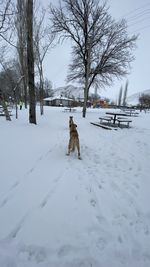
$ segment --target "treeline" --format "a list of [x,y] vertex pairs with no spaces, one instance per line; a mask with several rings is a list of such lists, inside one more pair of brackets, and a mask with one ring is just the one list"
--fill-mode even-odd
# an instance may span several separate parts
[[150,109],[150,94],[143,94],[139,97],[139,101],[141,108],[146,108]]
[[[23,84],[21,82],[18,86],[16,91],[15,93],[14,90],[20,78],[20,73],[18,63],[14,61],[11,61],[3,66],[3,70],[0,71],[0,89],[4,99],[6,102],[10,102],[13,104],[15,104],[15,99],[14,95],[16,92],[17,101],[18,104],[20,100],[24,102]],[[46,78],[43,81],[43,97],[49,97],[53,95],[52,84],[52,82]],[[40,102],[41,95],[40,92],[40,83],[37,81],[35,84],[35,98],[36,102]],[[27,102],[29,101],[29,97],[27,93]]]

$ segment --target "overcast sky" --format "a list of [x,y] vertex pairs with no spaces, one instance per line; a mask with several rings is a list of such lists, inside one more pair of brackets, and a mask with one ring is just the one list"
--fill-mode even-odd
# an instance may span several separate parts
[[[123,88],[124,88],[127,78],[129,82],[128,92],[128,96],[138,92],[150,89],[150,0],[125,0],[108,0],[108,5],[110,8],[110,14],[117,20],[123,17],[127,19],[128,25],[128,32],[132,34],[140,34],[137,43],[137,47],[134,53],[135,57],[135,61],[131,65],[131,74],[121,80],[115,81],[113,85],[99,91],[102,96],[105,96],[115,100],[118,98],[119,90],[122,84]],[[44,66],[45,72],[46,77],[51,80],[55,88],[66,85],[66,81],[65,81],[68,69],[68,65],[71,59],[71,48],[69,42],[64,42],[63,44],[58,46],[50,52],[46,57]],[[57,0],[44,0],[45,6],[51,2],[55,4]]]

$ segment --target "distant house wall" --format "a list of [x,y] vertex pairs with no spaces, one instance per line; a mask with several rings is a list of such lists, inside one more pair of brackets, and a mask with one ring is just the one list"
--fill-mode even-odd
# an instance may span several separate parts
[[59,106],[61,104],[61,100],[60,99],[56,99],[55,101],[54,99],[54,104],[55,106]]
[[44,100],[44,105],[49,106],[51,105],[51,101],[48,100]]

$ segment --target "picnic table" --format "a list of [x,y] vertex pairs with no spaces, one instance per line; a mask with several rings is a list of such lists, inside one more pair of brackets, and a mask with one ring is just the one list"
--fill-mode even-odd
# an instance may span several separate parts
[[73,108],[69,107],[71,108],[65,108],[64,111],[67,112],[75,112],[76,110],[77,109]]
[[114,125],[117,119],[117,116],[126,116],[127,118],[127,114],[122,112],[106,112],[106,114],[113,116],[113,123]]
[[[6,116],[5,111],[4,113],[4,108],[0,106],[0,116]],[[10,109],[8,109],[8,112],[11,117],[12,110]]]
[[140,114],[134,109],[127,109],[123,111],[125,112],[125,113],[130,116],[136,116]]

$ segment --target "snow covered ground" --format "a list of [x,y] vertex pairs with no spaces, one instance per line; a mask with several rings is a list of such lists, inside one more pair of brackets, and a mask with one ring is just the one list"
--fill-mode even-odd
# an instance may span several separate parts
[[63,108],[46,107],[45,115],[41,117],[37,111],[37,125],[28,124],[28,111],[24,110],[20,111],[18,121],[13,115],[12,122],[7,122],[4,117],[0,117],[0,229],[0,267],[136,267],[150,267],[150,261],[150,127],[150,113],[140,113],[139,117],[132,118],[132,129],[105,130],[90,124],[91,121],[98,122],[98,117],[105,113],[105,109],[88,109],[87,118],[83,119],[81,115],[81,108],[74,115],[74,119],[78,126],[80,140],[82,160],[77,160],[77,153],[66,156],[69,134],[68,123],[69,113],[63,112]]

